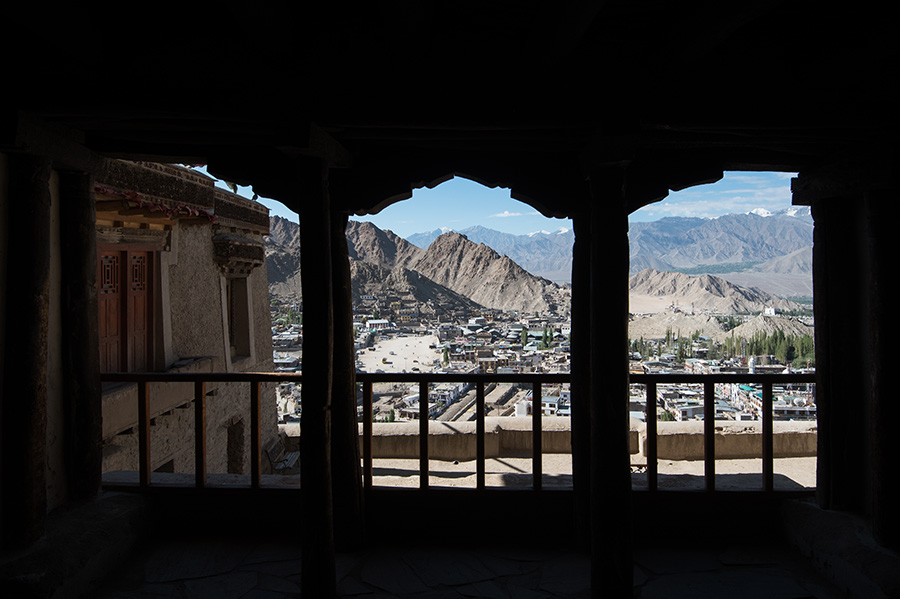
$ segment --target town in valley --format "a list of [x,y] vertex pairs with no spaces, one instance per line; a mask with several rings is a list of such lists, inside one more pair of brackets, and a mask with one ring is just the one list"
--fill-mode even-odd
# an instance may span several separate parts
[[[356,307],[354,319],[356,366],[359,373],[519,374],[524,373],[570,373],[571,319],[552,313],[526,314],[496,310],[449,311],[436,318],[413,298],[367,296]],[[630,364],[633,373],[771,373],[812,371],[807,363],[797,366],[801,346],[812,341],[776,334],[768,341],[788,345],[788,354],[754,353],[759,348],[744,340],[741,344],[718,341],[694,331],[669,332],[661,337],[631,341]],[[296,302],[272,299],[273,342],[276,371],[302,372],[302,311]],[[421,406],[418,383],[374,383],[373,421],[394,422],[418,420]],[[443,421],[475,420],[475,385],[460,383],[431,383],[427,405],[429,419]],[[661,387],[656,408],[658,420],[683,421],[703,419],[704,409],[702,385],[676,384]],[[760,419],[761,393],[758,387],[744,384],[720,384],[716,386],[716,420],[749,421]],[[485,416],[514,417],[529,416],[533,412],[531,384],[498,383],[487,386],[485,398]],[[776,387],[773,407],[775,420],[816,420],[815,396],[811,384],[786,388]],[[540,408],[542,417],[565,418],[572,414],[569,384],[544,384]],[[279,385],[277,395],[279,422],[299,422],[302,413],[301,384],[286,382]],[[632,385],[629,410],[632,418],[644,421],[647,411],[643,385]],[[790,319],[771,312],[765,315],[729,317],[731,325],[763,319]],[[669,313],[679,313],[678,306],[670,306]]]

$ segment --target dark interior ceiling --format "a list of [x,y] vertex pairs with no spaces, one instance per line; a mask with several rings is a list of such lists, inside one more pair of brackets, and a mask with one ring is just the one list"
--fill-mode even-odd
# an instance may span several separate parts
[[[13,34],[3,41],[16,100],[11,107],[70,133],[73,142],[106,156],[204,164],[219,178],[255,185],[256,190],[298,208],[296,170],[306,157],[325,158],[348,211],[372,211],[409,194],[410,186],[431,185],[456,172],[490,185],[511,186],[517,195],[550,215],[572,214],[583,200],[587,178],[608,167],[627,170],[630,209],[661,198],[668,190],[713,180],[725,169],[799,170],[893,153],[897,40],[885,8],[808,1],[716,2],[621,0],[561,3],[485,0],[446,2],[292,3],[221,4],[209,10],[189,5],[140,5],[136,12],[95,12],[74,3],[50,10],[42,5],[22,8]],[[25,150],[21,136],[6,132],[0,144]]]

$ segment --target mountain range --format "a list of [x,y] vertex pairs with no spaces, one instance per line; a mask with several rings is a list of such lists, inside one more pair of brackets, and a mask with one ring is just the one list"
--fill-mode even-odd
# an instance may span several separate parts
[[[632,275],[647,268],[659,271],[683,272],[687,274],[715,274],[739,285],[754,286],[784,296],[811,296],[811,255],[813,222],[807,207],[792,207],[778,212],[758,210],[745,214],[731,214],[711,219],[683,217],[670,217],[651,222],[634,222],[629,225],[630,271]],[[485,244],[514,261],[533,274],[558,282],[571,281],[571,256],[574,232],[564,228],[554,232],[543,231],[525,235],[504,233],[480,226],[458,230],[472,241]],[[426,247],[448,228],[410,235],[406,240],[419,247]]]
[[[473,242],[460,233],[450,232],[438,236],[427,249],[419,248],[389,231],[384,231],[367,222],[350,221],[346,231],[351,271],[351,290],[355,304],[365,296],[410,296],[437,309],[470,308],[482,307],[508,311],[529,312],[555,312],[563,316],[569,313],[570,288],[531,274],[506,256],[502,256],[486,245]],[[285,219],[273,216],[266,242],[266,256],[270,293],[302,297],[299,275],[300,265],[299,226]]]
[[[413,298],[437,311],[482,307],[515,312],[555,312],[563,316],[568,314],[572,287],[531,274],[508,255],[502,255],[485,243],[477,243],[460,232],[438,232],[425,249],[368,222],[350,221],[346,230],[354,304],[369,296],[391,296]],[[750,285],[739,285],[721,276],[695,275],[646,268],[630,277],[631,311],[635,313],[659,312],[672,305],[691,312],[736,313],[758,313],[769,307],[781,311],[800,310],[802,306]],[[713,240],[723,258],[731,260],[786,251],[803,241],[803,227],[789,220],[773,219],[782,241],[754,238],[763,237],[769,224],[761,220],[772,218],[755,215],[747,219],[726,219],[708,228],[702,219],[672,219],[668,224],[638,227],[637,240],[657,239],[654,246],[661,251],[665,246],[691,248],[701,242],[682,244],[666,240],[671,237],[691,237],[696,240]],[[270,290],[274,294],[301,297],[299,225],[279,217],[272,217],[266,244],[267,266]],[[803,277],[808,268],[808,249],[798,249],[756,265],[760,269],[784,262],[777,271],[788,274],[793,268]],[[569,233],[564,231],[554,234],[541,233],[533,236],[547,246]],[[739,234],[752,239],[747,250],[733,249]],[[518,235],[501,234],[493,237],[504,240],[513,248]],[[473,228],[472,233],[489,237],[492,232],[484,228]],[[686,250],[668,252],[668,256],[691,254]],[[754,224],[756,233],[750,233],[742,222]]]

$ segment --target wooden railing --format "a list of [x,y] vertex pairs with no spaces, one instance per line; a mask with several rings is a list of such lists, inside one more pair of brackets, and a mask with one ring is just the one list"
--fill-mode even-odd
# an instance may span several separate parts
[[[150,486],[150,382],[173,382],[194,383],[195,486],[202,489],[207,483],[206,454],[206,383],[249,383],[250,413],[250,486],[255,489],[261,486],[261,467],[260,388],[263,383],[303,382],[300,373],[110,373],[101,375],[102,382],[132,382],[138,385],[139,486]],[[476,489],[485,489],[485,384],[508,383],[526,384],[532,386],[532,457],[533,489],[542,489],[542,385],[571,382],[571,374],[522,374],[356,373],[356,380],[362,385],[363,409],[363,485],[367,490],[373,486],[372,415],[373,384],[382,382],[419,384],[419,414],[428,414],[429,385],[433,383],[474,383],[476,392]],[[702,384],[704,389],[704,470],[706,491],[715,491],[715,385],[723,383],[762,385],[762,441],[763,491],[774,491],[774,440],[772,402],[774,385],[815,383],[815,376],[806,374],[773,374],[759,375],[631,374],[629,383],[646,385],[647,411],[655,415],[658,384]],[[646,418],[646,447],[648,490],[654,493],[658,488],[657,437],[657,418]],[[419,417],[419,487],[426,490],[429,486],[428,445],[428,419]]]
[[[761,415],[763,490],[769,492],[774,491],[774,456],[773,385],[808,384],[815,383],[815,374],[709,374],[705,375],[671,374],[632,374],[629,382],[633,384],[642,384],[646,386],[646,404],[648,412],[657,405],[657,385],[662,384],[702,384],[704,391],[704,477],[706,491],[715,491],[715,406],[715,384],[753,384],[762,386],[762,402]],[[657,429],[657,419],[647,417],[646,422],[646,447],[648,490],[654,493],[658,488]]]
[[207,482],[206,453],[206,383],[248,383],[250,403],[250,479],[252,488],[260,488],[262,475],[261,416],[260,388],[263,383],[276,383],[290,380],[301,382],[301,375],[292,373],[102,373],[101,382],[137,383],[138,418],[137,427],[138,435],[139,485],[147,488],[150,484],[151,469],[150,442],[150,384],[155,382],[162,383],[192,383],[194,387],[195,486],[199,488],[205,487]]
[[372,420],[372,391],[374,383],[385,382],[419,384],[419,488],[426,489],[429,485],[428,452],[428,419],[420,416],[428,413],[428,390],[431,383],[452,383],[465,382],[476,384],[476,489],[484,489],[486,476],[485,463],[485,385],[492,383],[513,383],[530,385],[532,389],[532,458],[533,488],[539,491],[542,487],[542,432],[541,417],[542,385],[568,383],[572,379],[570,374],[439,374],[429,373],[407,374],[379,374],[357,373],[357,381],[363,385],[363,482],[365,489],[371,488],[373,483]]

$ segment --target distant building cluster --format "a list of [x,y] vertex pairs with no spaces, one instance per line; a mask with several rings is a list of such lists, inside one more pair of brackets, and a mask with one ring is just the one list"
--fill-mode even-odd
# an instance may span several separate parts
[[[370,372],[409,372],[514,374],[533,373],[569,373],[571,321],[549,314],[522,314],[482,309],[438,308],[410,297],[361,296],[353,320],[358,371],[366,371],[363,357],[379,356]],[[651,340],[653,357],[644,359],[638,352],[631,352],[631,371],[638,373],[685,373],[690,374],[783,372],[791,366],[778,363],[774,356],[741,357],[728,360],[708,360],[706,339],[699,335],[688,345],[688,357],[665,352],[663,340]],[[301,306],[272,301],[274,363],[277,371],[301,371],[302,344]],[[421,408],[417,384],[383,384],[375,384],[374,419],[384,421],[418,421]],[[474,420],[474,390],[465,385],[441,384],[431,384],[427,405],[430,420]],[[703,392],[699,385],[665,385],[658,394],[657,417],[664,420],[683,421],[704,419]],[[715,419],[739,421],[760,419],[760,389],[745,385],[717,385]],[[486,401],[487,414],[493,416],[529,416],[535,408],[530,388],[508,385],[493,385]],[[778,389],[774,401],[774,417],[779,420],[816,420],[815,396],[812,387]],[[569,385],[544,385],[540,406],[542,416],[565,417],[572,415]],[[301,411],[300,390],[291,384],[279,387],[279,412],[284,423],[298,418]],[[381,344],[406,338],[427,338],[429,359],[414,359],[403,355],[404,349],[385,351]],[[631,401],[631,416],[644,421],[647,408],[642,389],[635,384]]]

